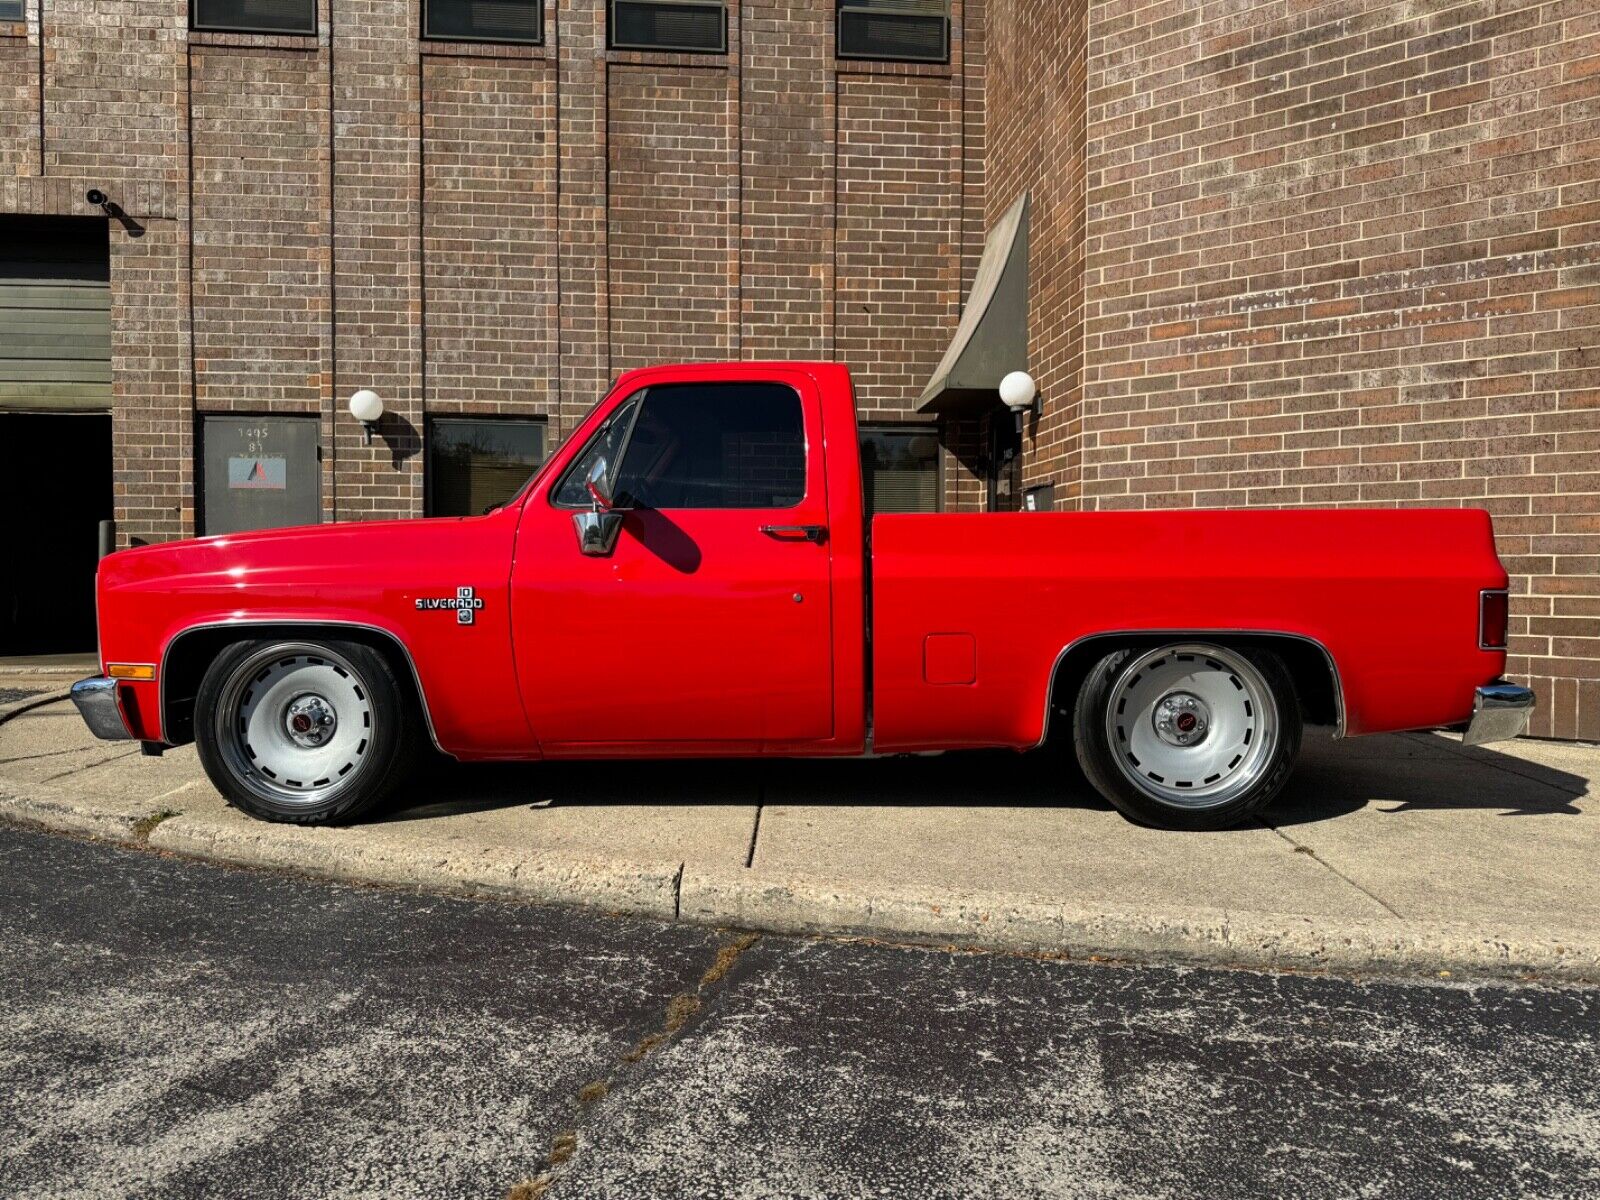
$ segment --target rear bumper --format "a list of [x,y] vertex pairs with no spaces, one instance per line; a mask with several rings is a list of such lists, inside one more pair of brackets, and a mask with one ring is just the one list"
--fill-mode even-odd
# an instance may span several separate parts
[[124,740],[132,737],[122,713],[117,695],[117,682],[104,676],[95,676],[75,682],[70,691],[71,698],[91,732],[98,738],[108,740]]
[[1527,730],[1536,703],[1533,691],[1519,685],[1499,681],[1476,689],[1473,715],[1464,733],[1463,745],[1472,746],[1512,739],[1522,734]]

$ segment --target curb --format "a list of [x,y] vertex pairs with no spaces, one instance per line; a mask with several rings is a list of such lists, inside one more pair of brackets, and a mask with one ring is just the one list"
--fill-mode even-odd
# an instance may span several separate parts
[[343,882],[590,908],[610,913],[790,935],[852,937],[922,945],[1040,954],[1067,958],[1392,976],[1434,976],[1600,983],[1600,938],[1593,933],[1564,938],[1543,930],[1381,920],[1325,921],[1308,916],[1208,909],[1092,909],[1024,895],[880,887],[744,868],[584,859],[543,851],[496,847],[414,849],[348,829],[242,825],[201,816],[171,815],[154,803],[136,811],[106,812],[46,785],[19,785],[0,779],[0,819],[209,861],[285,871]]

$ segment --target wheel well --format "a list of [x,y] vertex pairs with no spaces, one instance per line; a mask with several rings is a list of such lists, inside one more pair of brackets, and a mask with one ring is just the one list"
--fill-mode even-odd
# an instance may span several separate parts
[[1305,723],[1334,726],[1342,731],[1343,721],[1342,699],[1336,666],[1330,653],[1317,642],[1297,635],[1261,633],[1240,634],[1199,631],[1187,633],[1179,631],[1155,634],[1113,633],[1086,638],[1070,646],[1057,664],[1051,680],[1046,716],[1046,739],[1070,727],[1071,711],[1082,683],[1095,664],[1114,650],[1151,648],[1185,638],[1203,640],[1231,648],[1258,648],[1272,650],[1282,661],[1294,685]]
[[161,669],[162,730],[166,744],[181,745],[194,740],[194,707],[201,680],[216,657],[231,644],[279,637],[301,639],[333,639],[365,645],[384,655],[415,702],[427,711],[410,661],[396,639],[379,631],[358,626],[290,624],[230,625],[180,632],[168,646]]

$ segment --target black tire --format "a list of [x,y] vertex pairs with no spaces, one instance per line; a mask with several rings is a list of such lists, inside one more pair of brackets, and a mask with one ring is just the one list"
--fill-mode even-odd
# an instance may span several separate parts
[[[1162,646],[1119,650],[1102,658],[1090,671],[1078,691],[1072,719],[1077,758],[1089,782],[1126,817],[1143,825],[1170,830],[1211,830],[1237,826],[1269,804],[1290,776],[1300,745],[1303,721],[1292,681],[1280,659],[1268,650],[1189,641]],[[1189,680],[1211,679],[1213,670],[1239,695],[1218,685],[1224,696],[1213,713],[1187,683],[1163,684],[1164,671]],[[1194,768],[1195,779],[1183,779],[1184,763],[1191,757],[1202,764]],[[1156,747],[1144,762],[1133,752],[1136,748]],[[1199,737],[1194,745],[1177,745],[1170,738]],[[1191,722],[1187,730],[1176,729],[1173,716]],[[1221,711],[1237,699],[1238,713]],[[1223,764],[1237,752],[1238,767]],[[1148,696],[1160,697],[1154,704],[1141,702]]]
[[[386,656],[368,646],[344,640],[309,638],[257,640],[234,643],[221,652],[204,674],[195,703],[195,739],[200,760],[209,778],[230,804],[262,820],[310,825],[352,821],[388,799],[413,770],[424,735],[410,686]],[[308,731],[291,728],[292,721],[308,725]],[[296,741],[324,737],[320,744]]]

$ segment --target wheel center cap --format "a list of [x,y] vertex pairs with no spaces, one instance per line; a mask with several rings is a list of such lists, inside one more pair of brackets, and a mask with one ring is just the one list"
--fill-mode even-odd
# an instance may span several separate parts
[[1153,722],[1157,735],[1168,744],[1181,747],[1195,746],[1204,740],[1210,728],[1211,722],[1209,710],[1199,698],[1188,692],[1174,692],[1163,698],[1153,709]]
[[324,744],[332,737],[337,725],[337,717],[332,707],[324,697],[314,694],[304,694],[291,701],[284,711],[284,728],[290,739],[298,745],[307,748],[315,748]]

